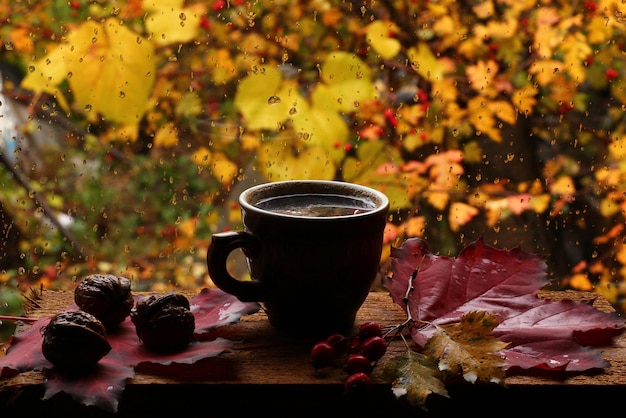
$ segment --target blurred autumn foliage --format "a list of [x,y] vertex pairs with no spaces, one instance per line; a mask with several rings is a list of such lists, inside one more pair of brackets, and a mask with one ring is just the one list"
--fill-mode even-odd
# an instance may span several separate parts
[[[343,180],[367,185],[387,193],[392,203],[386,243],[398,246],[407,237],[425,237],[434,253],[453,255],[482,235],[488,244],[505,249],[520,245],[527,251],[546,255],[556,289],[596,290],[621,310],[626,310],[626,235],[623,218],[626,199],[626,127],[624,123],[626,56],[625,6],[621,0],[486,0],[482,1],[386,0],[360,3],[332,0],[214,0],[40,1],[0,0],[0,62],[16,76],[10,79],[3,71],[3,111],[11,103],[25,108],[29,117],[10,138],[3,136],[7,164],[0,171],[0,197],[5,221],[3,233],[17,231],[18,256],[4,263],[0,281],[13,288],[42,285],[48,288],[68,286],[87,272],[108,270],[132,278],[137,289],[197,288],[210,285],[203,261],[212,232],[238,226],[238,208],[233,203],[233,191],[252,182],[307,178]],[[34,137],[50,125],[61,130],[62,143],[36,142],[43,150],[33,162]],[[44,221],[50,215],[41,202],[69,220],[66,232]],[[26,185],[16,182],[16,172],[26,175]]]

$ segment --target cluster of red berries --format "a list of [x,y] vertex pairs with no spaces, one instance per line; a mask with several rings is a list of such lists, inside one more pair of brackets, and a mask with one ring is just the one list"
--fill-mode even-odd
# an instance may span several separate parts
[[370,376],[377,362],[386,353],[387,344],[383,336],[382,328],[378,323],[371,321],[362,324],[356,334],[349,336],[337,333],[331,335],[324,340],[316,343],[311,349],[310,356],[314,368],[318,369],[337,364],[337,360],[343,361],[342,366],[347,375],[344,385],[346,393],[351,393],[368,389],[371,385]]

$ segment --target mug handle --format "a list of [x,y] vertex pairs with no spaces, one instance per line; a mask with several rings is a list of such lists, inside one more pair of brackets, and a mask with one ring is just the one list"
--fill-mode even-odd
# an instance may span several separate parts
[[207,265],[210,278],[215,284],[219,288],[225,292],[235,296],[242,302],[259,302],[264,300],[262,285],[258,280],[242,281],[231,276],[227,269],[227,260],[230,253],[236,249],[240,248],[245,251],[247,257],[257,257],[260,252],[260,243],[254,236],[247,232],[243,231],[230,231],[228,232],[216,233],[212,235],[212,241],[207,253]]

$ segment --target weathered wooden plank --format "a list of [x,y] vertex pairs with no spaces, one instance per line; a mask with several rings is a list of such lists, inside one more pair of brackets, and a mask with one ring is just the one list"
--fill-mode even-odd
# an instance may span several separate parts
[[[171,368],[138,369],[136,376],[129,381],[120,404],[120,411],[115,416],[137,416],[194,413],[202,409],[204,416],[245,415],[264,411],[280,415],[316,416],[327,411],[359,416],[448,416],[473,410],[489,417],[489,411],[500,416],[512,408],[521,414],[541,410],[544,414],[555,413],[580,412],[577,402],[584,398],[594,400],[593,411],[600,414],[602,410],[612,411],[611,402],[626,395],[626,336],[619,337],[614,346],[604,349],[604,356],[612,365],[600,374],[565,376],[558,379],[536,376],[516,376],[507,378],[506,387],[486,385],[450,385],[450,398],[429,397],[429,414],[418,411],[393,396],[389,383],[380,378],[380,369],[373,374],[374,390],[366,399],[348,398],[343,392],[343,382],[346,375],[339,367],[315,371],[311,366],[308,354],[313,342],[282,335],[270,326],[265,315],[260,312],[242,318],[239,322],[219,329],[215,334],[238,342],[237,351],[201,361],[193,365],[178,366],[175,374],[168,374]],[[0,379],[0,411],[11,413],[41,414],[55,411],[70,416],[108,417],[113,415],[82,405],[62,396],[58,396],[48,401],[41,401],[43,377],[41,373],[27,372],[10,378]],[[394,304],[386,292],[372,292],[357,315],[357,324],[374,319],[382,325],[398,325],[407,318],[402,309]],[[38,307],[30,312],[30,316],[38,318],[52,315],[64,309],[71,303],[73,295],[67,292],[44,291]],[[577,300],[594,298],[595,294],[576,292],[545,292],[544,296],[554,299],[567,298]],[[402,353],[406,349],[401,341],[395,341],[385,358]],[[603,311],[612,311],[611,305],[601,298],[596,298],[593,304]]]

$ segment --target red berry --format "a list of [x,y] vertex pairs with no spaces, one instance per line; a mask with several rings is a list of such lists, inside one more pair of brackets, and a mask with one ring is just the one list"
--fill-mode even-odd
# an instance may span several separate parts
[[348,354],[359,353],[361,349],[361,342],[360,338],[356,337],[353,337],[349,339],[347,346],[346,351]]
[[215,11],[220,11],[226,7],[226,2],[223,0],[217,0],[213,3],[212,8]]
[[340,357],[346,352],[349,341],[344,335],[339,333],[336,333],[329,336],[325,341],[333,347],[334,351],[335,357]]
[[373,336],[382,336],[382,331],[381,327],[378,323],[371,321],[362,324],[359,328],[358,334],[361,341],[363,341]]
[[372,373],[372,364],[370,360],[366,356],[362,354],[350,354],[347,359],[344,368],[347,374],[351,375],[360,372],[368,374]]
[[346,393],[356,393],[365,391],[370,389],[372,384],[370,377],[367,373],[357,372],[347,377],[344,383],[344,388]]
[[373,336],[362,342],[361,347],[361,351],[366,357],[372,361],[376,361],[382,357],[386,352],[387,346],[385,341],[382,337],[378,336]]
[[332,362],[335,356],[335,353],[332,345],[325,341],[316,343],[312,348],[310,353],[310,357],[314,368],[321,368],[329,366]]
[[610,81],[618,77],[619,76],[619,72],[615,69],[611,68],[607,68],[605,73],[605,77],[607,81]]

